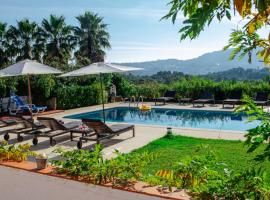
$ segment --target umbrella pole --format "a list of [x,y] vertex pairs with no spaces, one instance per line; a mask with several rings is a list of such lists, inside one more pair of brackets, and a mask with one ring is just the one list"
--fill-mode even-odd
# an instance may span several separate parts
[[103,122],[105,123],[106,122],[105,117],[105,111],[104,98],[103,85],[102,80],[102,76],[100,72],[100,82],[102,97],[102,102],[103,116]]
[[28,91],[29,105],[30,103],[29,109],[30,107],[31,120],[33,120],[32,106],[32,102],[31,87],[30,77],[31,76],[27,75],[28,83]]

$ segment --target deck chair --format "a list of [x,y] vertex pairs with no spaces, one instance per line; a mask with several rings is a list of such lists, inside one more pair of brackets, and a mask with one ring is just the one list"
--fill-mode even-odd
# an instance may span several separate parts
[[77,144],[78,149],[81,149],[82,147],[82,141],[96,141],[98,145],[100,142],[100,141],[114,137],[126,132],[131,131],[132,131],[133,137],[135,137],[135,125],[119,124],[109,126],[100,120],[90,119],[82,119],[82,123],[91,128],[94,130],[94,133],[90,134],[86,136],[80,137],[80,138]]
[[234,109],[236,103],[237,104],[241,103],[242,94],[242,90],[236,90],[232,92],[231,92],[228,99],[223,100],[223,103],[222,108],[223,106],[223,109],[225,104],[232,105]]
[[71,129],[77,128],[80,124],[80,122],[76,123],[68,123],[64,124],[53,118],[45,117],[38,117],[37,120],[49,130],[43,131],[35,135],[32,142],[35,145],[39,144],[38,143],[38,138],[40,137],[44,137],[49,138],[50,144],[52,146],[56,145],[56,140],[54,139],[55,137],[69,133],[70,134]]
[[37,106],[33,104],[27,104],[18,96],[14,94],[11,94],[10,98],[12,102],[14,102],[16,107],[13,109],[9,108],[9,111],[10,115],[17,115],[17,113],[31,112],[30,111],[31,109],[33,114],[38,114],[39,112],[43,112],[48,108],[45,106]]
[[172,100],[175,100],[176,91],[166,91],[163,97],[156,98],[154,99],[155,101],[155,105],[157,105],[157,102],[163,102],[163,105],[167,104],[165,103]]
[[7,142],[9,140],[10,136],[10,134],[14,134],[17,135],[17,140],[18,142],[22,142],[24,139],[22,135],[25,134],[23,135],[30,134],[34,134],[39,132],[36,132],[40,129],[44,128],[44,126],[40,124],[35,123],[29,119],[27,119],[23,117],[18,117],[16,121],[17,121],[16,124],[21,126],[7,130],[4,136],[4,138]]
[[265,92],[258,92],[256,95],[255,99],[255,103],[263,108],[263,106],[267,106],[268,104],[268,98],[269,94]]
[[199,99],[194,100],[192,101],[193,105],[194,108],[195,106],[195,104],[202,104],[203,108],[206,103],[211,103],[215,101],[214,96],[213,94],[207,91],[205,92],[204,92],[200,95]]

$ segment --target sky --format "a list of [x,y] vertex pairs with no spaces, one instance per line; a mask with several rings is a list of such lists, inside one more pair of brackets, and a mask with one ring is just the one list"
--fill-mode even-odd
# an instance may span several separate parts
[[77,21],[75,17],[87,11],[91,11],[97,13],[104,18],[104,22],[108,25],[108,30],[111,36],[111,42],[112,48],[107,51],[106,62],[136,62],[174,58],[184,60],[200,56],[205,53],[220,50],[227,44],[231,30],[237,27],[240,18],[234,17],[232,21],[224,21],[220,23],[216,21],[204,30],[197,40],[187,40],[180,42],[178,31],[184,18],[179,15],[178,21],[174,26],[170,20],[160,20],[169,10],[170,7],[167,4],[170,0],[0,0],[0,21],[15,25],[16,21],[25,18],[41,23],[43,18],[47,18],[51,14],[64,15],[68,24],[78,25]]

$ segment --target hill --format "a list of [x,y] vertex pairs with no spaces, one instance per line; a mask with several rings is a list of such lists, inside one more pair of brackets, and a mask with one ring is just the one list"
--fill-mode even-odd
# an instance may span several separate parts
[[217,81],[226,80],[235,80],[239,81],[246,80],[260,80],[264,79],[269,76],[269,72],[268,69],[265,68],[261,69],[247,69],[239,68],[235,68],[226,71],[213,73],[210,73],[206,75],[204,75],[201,77]]
[[182,60],[172,59],[152,61],[132,63],[121,63],[121,65],[131,66],[136,67],[144,68],[144,70],[139,72],[135,72],[134,74],[139,75],[152,75],[157,73],[161,71],[172,71],[181,72],[185,74],[196,75],[204,75],[210,73],[214,73],[218,72],[225,71],[236,68],[251,69],[263,69],[263,64],[257,60],[256,55],[253,55],[252,64],[249,64],[246,57],[241,60],[236,59],[232,60],[229,60],[229,56],[232,50],[230,49],[226,51],[216,51],[209,53],[204,54],[196,58],[191,59],[187,60]]
[[[213,73],[210,73],[206,75],[199,75],[199,77],[216,81],[229,80],[241,81],[248,80],[258,80],[269,79],[269,73],[268,69],[264,68],[265,69],[251,69],[235,68],[226,71]],[[153,75],[147,75],[141,76],[130,74],[126,75],[127,78],[134,83],[142,84],[147,82],[170,83],[180,80],[182,78],[188,78],[197,75],[187,75],[181,72],[180,72],[161,71]]]

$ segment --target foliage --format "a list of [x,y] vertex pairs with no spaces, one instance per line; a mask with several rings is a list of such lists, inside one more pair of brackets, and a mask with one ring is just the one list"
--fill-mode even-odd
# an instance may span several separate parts
[[169,3],[171,7],[169,13],[162,19],[171,19],[174,24],[177,19],[178,14],[181,13],[187,18],[183,22],[183,26],[180,30],[181,40],[188,38],[193,39],[199,36],[206,26],[208,26],[212,23],[214,19],[221,21],[225,19],[232,20],[232,14],[238,14],[244,19],[248,21],[245,25],[238,30],[233,30],[229,44],[226,48],[231,47],[237,48],[232,54],[232,58],[236,56],[236,54],[240,53],[240,58],[247,54],[248,54],[250,60],[252,51],[259,47],[258,54],[259,58],[262,59],[265,64],[270,64],[270,32],[268,38],[262,38],[257,33],[263,28],[267,29],[269,27],[270,3],[268,0],[236,0],[232,1],[226,0],[214,0],[210,1],[198,0],[197,1],[191,0],[173,0]]
[[7,47],[8,42],[7,39],[6,35],[7,33],[7,24],[0,21],[0,69],[6,65],[8,64],[9,60],[8,52]]
[[30,151],[30,145],[28,144],[10,145],[9,146],[7,142],[0,142],[0,160],[1,162],[6,161],[14,161],[19,162],[24,161],[26,160],[28,156],[34,156],[35,154],[34,152]]
[[44,60],[45,60],[45,63],[49,63],[57,59],[61,62],[59,63],[68,64],[72,51],[75,48],[77,40],[75,36],[73,34],[73,27],[68,25],[66,25],[64,16],[59,17],[51,14],[49,19],[44,19],[42,22],[42,29],[41,33],[44,37],[44,41],[46,41]]
[[265,172],[261,169],[245,169],[239,173],[236,173],[228,168],[228,166],[224,163],[219,163],[214,154],[207,146],[202,146],[197,150],[204,151],[202,155],[191,156],[179,162],[175,163],[172,169],[158,170],[154,176],[149,176],[143,180],[150,181],[150,185],[156,184],[164,187],[168,187],[171,192],[173,187],[188,189],[195,199],[265,199],[269,198],[270,192],[269,187],[265,179]]
[[[108,88],[111,83],[115,84],[117,89],[117,95],[122,97],[141,96],[146,100],[150,100],[156,97],[163,96],[167,90],[176,90],[176,98],[185,97],[198,98],[201,93],[207,90],[213,93],[216,99],[217,100],[221,100],[228,96],[233,91],[241,89],[246,94],[252,97],[258,92],[270,92],[270,86],[267,81],[236,81],[226,80],[218,82],[203,78],[198,77],[186,76],[181,78],[176,81],[167,84],[154,81],[148,81],[142,82],[135,80],[134,76],[131,82],[126,76],[124,76],[119,74],[109,75],[103,77],[105,100],[106,102]],[[39,76],[31,77],[33,100],[39,103],[45,103],[44,100],[57,96],[58,101],[58,107],[66,109],[92,105],[101,103],[100,83],[97,76],[91,76],[76,78],[59,78],[49,75],[43,75]],[[0,79],[0,93],[1,97],[9,96],[8,91],[18,91],[19,95],[27,95],[27,80],[23,77]]]
[[117,157],[109,160],[103,158],[101,145],[96,145],[94,151],[82,150],[69,151],[57,150],[63,159],[59,160],[52,161],[52,164],[57,167],[58,173],[65,173],[72,176],[80,176],[84,178],[97,184],[112,182],[114,184],[127,183],[127,181],[134,179],[138,179],[141,175],[141,169],[146,166],[153,159],[153,155],[146,152],[140,154],[132,155],[121,154],[120,152],[116,151]]
[[16,59],[16,61],[18,61],[26,59],[33,59],[34,57],[34,50],[36,41],[39,36],[38,33],[38,27],[36,23],[35,22],[31,22],[27,19],[22,20],[17,22],[17,26],[10,26],[8,30],[7,31],[6,37],[8,41],[8,51],[11,52]]
[[[68,86],[62,85],[59,87],[57,89],[56,95],[58,99],[57,105],[59,108],[66,109],[74,108],[92,105],[99,104],[101,104],[101,98],[100,85],[97,83],[93,83],[92,85],[86,86],[72,85]],[[108,94],[105,94],[105,101],[107,100],[106,95]]]
[[260,120],[261,124],[258,126],[252,129],[248,130],[248,133],[245,135],[247,139],[246,142],[250,147],[248,151],[248,152],[252,152],[259,148],[259,146],[261,146],[267,144],[265,147],[264,151],[260,154],[257,155],[255,159],[259,161],[262,161],[266,159],[270,160],[270,117],[269,113],[265,111],[261,108],[257,107],[254,101],[247,96],[246,95],[243,99],[244,105],[240,106],[236,109],[236,112],[244,112],[249,115],[249,121]]
[[17,24],[8,26],[6,23],[0,22],[0,68],[4,67],[24,59],[35,59],[48,65],[56,67],[62,70],[68,71],[75,65],[81,67],[90,63],[99,61],[103,61],[106,53],[105,50],[110,47],[110,36],[106,29],[108,25],[103,22],[103,18],[92,12],[85,12],[85,15],[80,15],[76,18],[79,23],[79,27],[74,27],[66,23],[64,16],[50,15],[48,19],[43,19],[41,25],[26,18],[17,22]]
[[109,43],[110,36],[106,29],[108,25],[103,22],[103,18],[96,14],[88,11],[83,14],[75,18],[77,19],[80,25],[80,27],[76,27],[75,31],[75,35],[79,38],[79,49],[75,54],[77,58],[77,61],[82,62],[87,61],[83,58],[87,58],[89,62],[103,62],[104,60],[105,53],[104,49],[110,48],[110,41]]

